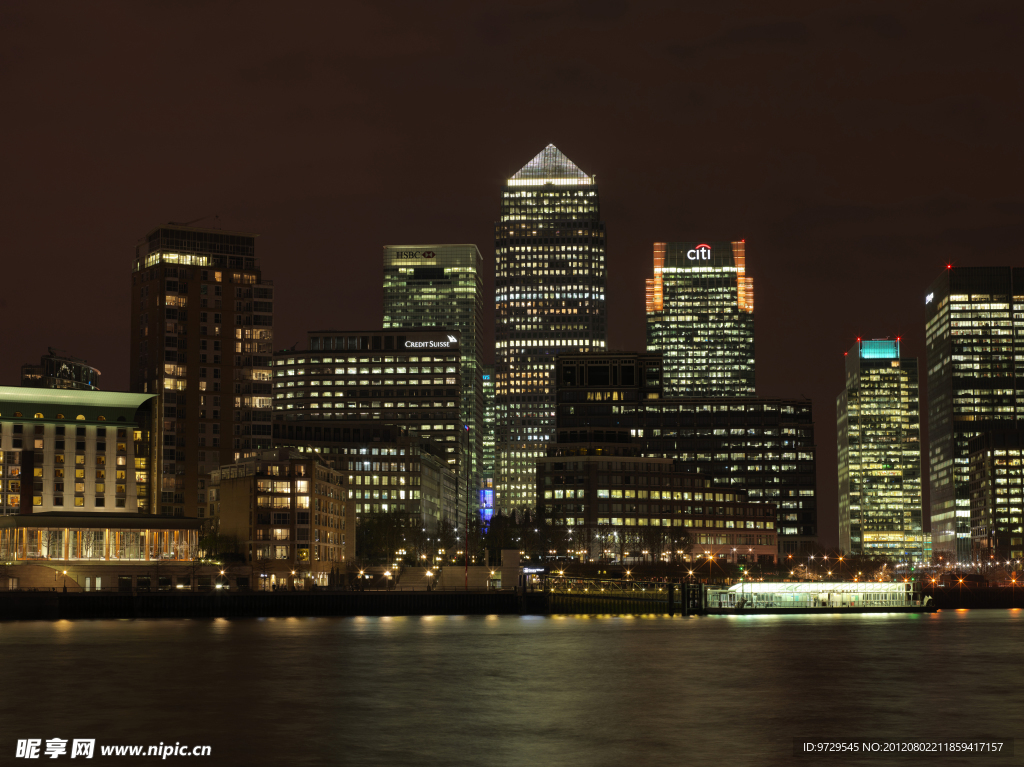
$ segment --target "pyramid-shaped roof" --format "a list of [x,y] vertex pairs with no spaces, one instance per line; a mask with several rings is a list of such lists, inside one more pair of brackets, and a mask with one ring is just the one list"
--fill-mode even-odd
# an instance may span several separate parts
[[549,144],[513,176],[511,180],[544,179],[589,179],[590,177],[569,160],[554,144]]

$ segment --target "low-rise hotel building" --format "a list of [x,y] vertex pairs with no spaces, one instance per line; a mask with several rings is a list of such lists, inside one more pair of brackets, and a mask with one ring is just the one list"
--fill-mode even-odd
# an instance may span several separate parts
[[0,563],[5,563],[0,588],[126,589],[149,588],[152,575],[154,588],[177,566],[177,577],[188,579],[199,556],[199,520],[154,514],[152,470],[155,395],[68,389],[0,387],[0,492]]

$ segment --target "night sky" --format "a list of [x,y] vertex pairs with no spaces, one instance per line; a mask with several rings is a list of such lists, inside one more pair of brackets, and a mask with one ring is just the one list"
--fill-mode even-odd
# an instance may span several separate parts
[[810,396],[815,406],[821,543],[836,543],[835,399],[843,383],[843,354],[858,337],[903,336],[905,354],[924,356],[924,295],[944,265],[1021,265],[1022,15],[1020,2],[643,2],[395,3],[137,2],[48,5],[13,1],[0,6],[3,159],[0,168],[4,338],[1,383],[18,384],[20,365],[57,346],[100,367],[105,390],[127,389],[130,269],[136,240],[160,223],[218,215],[196,225],[260,233],[256,252],[276,288],[276,347],[290,346],[311,328],[368,329],[381,325],[382,244],[473,242],[484,253],[488,358],[493,358],[493,232],[500,183],[551,141],[598,182],[609,239],[609,347],[634,350],[644,347],[644,278],[651,275],[652,241],[745,239],[755,292],[758,387],[762,396]]

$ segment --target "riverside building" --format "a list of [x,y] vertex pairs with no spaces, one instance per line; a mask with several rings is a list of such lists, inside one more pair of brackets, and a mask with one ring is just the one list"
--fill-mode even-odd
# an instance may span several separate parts
[[654,277],[647,280],[647,351],[663,353],[664,396],[755,396],[754,297],[753,280],[746,272],[745,241],[654,243]]
[[570,350],[604,349],[606,342],[606,238],[596,178],[583,172],[551,143],[506,182],[501,194],[501,214],[495,228],[496,268],[495,507],[505,513],[533,508],[535,501],[535,465],[553,439],[555,423],[555,354]]
[[845,390],[837,397],[837,429],[839,500],[840,548],[854,555],[880,556],[920,562],[923,558],[920,415],[917,359],[900,356],[900,340],[859,340],[845,356],[846,374]]
[[154,475],[158,496],[153,509],[158,514],[204,518],[208,511],[207,484],[210,472],[224,463],[232,462],[271,445],[271,361],[273,337],[273,284],[264,279],[255,252],[256,235],[167,224],[152,230],[136,245],[132,278],[130,390],[157,395],[159,430]]
[[197,556],[198,520],[161,518],[152,514],[154,503],[153,461],[157,395],[151,394],[0,386],[0,561],[7,563],[0,588],[68,588],[92,590],[133,587],[148,588],[159,563],[187,563]]
[[[401,330],[430,328],[458,331],[460,340],[460,417],[467,430],[466,465],[469,487],[473,491],[480,487],[483,474],[484,402],[482,371],[483,334],[482,255],[475,244],[384,246],[384,329]],[[475,492],[467,492],[466,501],[475,512]]]
[[648,550],[658,557],[679,551],[688,562],[709,556],[721,562],[773,564],[777,559],[776,510],[771,504],[749,502],[745,492],[734,487],[714,484],[712,480],[692,471],[692,467],[674,459],[655,458],[599,447],[575,451],[558,450],[559,454],[538,460],[537,489],[539,504],[547,523],[574,530],[574,542],[600,558],[623,558],[633,551]]
[[355,557],[355,515],[345,487],[343,474],[335,469],[320,455],[286,448],[258,452],[256,456],[219,468],[211,473],[211,504],[218,534],[235,541],[246,558],[258,571],[264,587],[275,585],[302,587],[311,583],[324,586]]
[[151,513],[154,505],[153,458],[157,451],[154,442],[156,396],[121,392],[71,391],[17,387],[0,387],[0,468],[3,474],[2,505],[5,514],[53,511]]
[[969,440],[987,431],[1015,430],[1024,412],[1024,350],[1017,338],[1024,338],[1024,269],[1005,267],[948,267],[931,287],[924,299],[926,319],[930,502],[932,543],[935,554],[967,562],[972,554]]
[[671,458],[718,484],[743,491],[750,502],[774,505],[779,552],[786,556],[817,545],[817,520],[814,427],[811,401],[800,399],[777,399],[742,397],[663,398],[660,354],[617,352],[559,355],[557,370],[557,443],[551,446],[548,456],[602,455]]

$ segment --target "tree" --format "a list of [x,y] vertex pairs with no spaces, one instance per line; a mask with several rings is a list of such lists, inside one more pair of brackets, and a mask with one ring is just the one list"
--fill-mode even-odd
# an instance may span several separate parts
[[269,572],[274,561],[271,555],[273,548],[269,546],[262,546],[257,548],[254,563],[254,569],[258,569],[262,576],[268,576],[261,578],[263,582],[263,590],[267,590],[269,583]]

